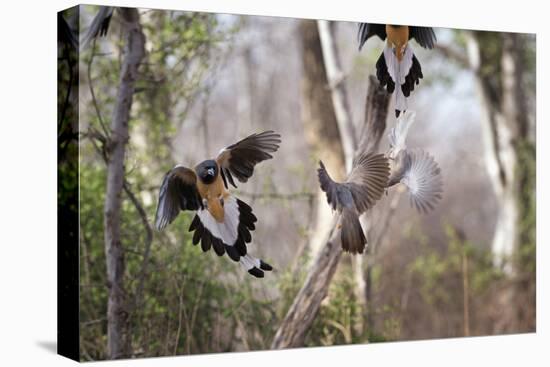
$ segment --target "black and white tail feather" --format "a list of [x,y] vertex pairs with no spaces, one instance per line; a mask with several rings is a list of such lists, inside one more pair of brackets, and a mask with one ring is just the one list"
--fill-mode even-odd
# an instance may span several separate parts
[[404,184],[408,191],[411,206],[421,213],[426,213],[434,209],[439,200],[442,198],[443,186],[441,171],[437,163],[430,154],[420,149],[407,149],[406,144],[406,137],[410,127],[413,123],[415,118],[415,111],[406,111],[397,121],[396,125],[389,133],[390,149],[387,156],[393,161],[392,170],[388,183],[388,187],[401,183]]
[[228,196],[224,201],[224,222],[218,222],[207,209],[199,209],[196,214],[189,228],[189,232],[194,232],[192,241],[195,246],[200,242],[203,253],[212,248],[218,256],[222,256],[226,253],[233,260],[240,263],[251,275],[259,278],[264,277],[264,271],[268,271],[273,270],[271,266],[262,260],[252,256],[247,253],[247,243],[250,243],[252,238],[250,232],[255,229],[255,222],[258,220],[252,212],[252,208],[242,201],[232,196]]
[[390,147],[388,154],[389,159],[395,159],[399,152],[406,149],[406,139],[409,130],[411,126],[415,121],[416,113],[415,111],[407,111],[399,117],[396,124],[390,131],[388,136]]

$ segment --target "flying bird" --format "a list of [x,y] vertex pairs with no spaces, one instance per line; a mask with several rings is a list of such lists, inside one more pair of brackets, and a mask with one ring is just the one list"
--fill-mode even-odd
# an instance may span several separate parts
[[326,194],[328,204],[341,214],[340,224],[342,249],[354,254],[363,252],[367,241],[359,220],[359,216],[374,206],[375,202],[381,198],[387,185],[390,172],[388,159],[382,154],[367,153],[360,156],[354,161],[353,167],[346,181],[342,183],[335,182],[329,175],[323,163],[319,161],[318,177],[321,188]]
[[406,137],[410,127],[413,123],[415,119],[415,111],[405,111],[398,119],[395,127],[389,133],[390,148],[388,155],[392,164],[392,169],[388,184],[388,188],[400,183],[407,188],[409,195],[410,205],[415,207],[420,213],[426,213],[433,210],[438,201],[442,198],[443,186],[441,171],[438,164],[430,154],[420,149],[407,149],[406,144]]
[[180,211],[187,210],[196,212],[188,231],[193,232],[193,245],[200,243],[204,253],[212,247],[217,255],[222,256],[225,252],[233,260],[241,263],[250,274],[260,278],[264,276],[264,271],[273,270],[269,264],[248,254],[246,244],[251,242],[251,233],[255,228],[257,220],[250,206],[234,196],[228,190],[230,185],[237,187],[234,179],[244,183],[253,175],[255,165],[262,161],[273,158],[271,154],[277,151],[281,142],[280,135],[271,131],[251,135],[236,143],[221,150],[215,159],[208,159],[191,168],[178,165],[166,173],[161,185],[155,223],[157,229],[162,230],[176,218]]
[[94,17],[89,27],[86,32],[83,36],[82,44],[82,48],[86,49],[91,41],[99,36],[99,37],[103,37],[107,35],[110,24],[115,7],[104,6],[100,6],[99,10]]
[[433,28],[429,27],[366,23],[360,23],[358,30],[359,51],[361,50],[366,41],[371,37],[375,35],[387,42],[383,51],[376,64],[377,77],[383,87],[385,87],[388,93],[396,92],[395,114],[397,118],[402,111],[406,111],[407,107],[407,103],[406,99],[418,84],[423,77],[421,66],[412,49],[409,40],[413,37],[419,45],[425,48],[432,49],[436,42],[436,36]]

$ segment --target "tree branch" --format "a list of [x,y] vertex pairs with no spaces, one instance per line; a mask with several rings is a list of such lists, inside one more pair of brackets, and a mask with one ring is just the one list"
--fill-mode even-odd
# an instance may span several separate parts
[[[303,346],[306,334],[318,313],[322,300],[326,297],[330,283],[336,271],[342,252],[340,233],[336,226],[340,219],[337,215],[332,221],[331,230],[327,239],[311,268],[304,284],[295,299],[277,332],[271,345],[271,349],[277,349]],[[389,103],[389,96],[375,78],[371,75],[367,95],[367,118],[360,141],[362,142],[355,153],[360,154],[377,147],[386,127],[386,120]]]
[[119,86],[111,124],[111,132],[108,142],[107,182],[104,211],[104,228],[107,280],[109,291],[107,314],[108,323],[107,332],[108,355],[110,359],[124,358],[130,355],[127,331],[128,312],[126,302],[126,294],[124,288],[124,279],[125,257],[120,235],[121,217],[121,194],[124,184],[124,166],[126,145],[129,138],[129,132],[128,128],[133,96],[138,72],[138,68],[145,53],[145,38],[140,25],[138,11],[133,8],[120,8],[119,13],[122,18],[122,27],[125,38],[125,53],[122,61]]

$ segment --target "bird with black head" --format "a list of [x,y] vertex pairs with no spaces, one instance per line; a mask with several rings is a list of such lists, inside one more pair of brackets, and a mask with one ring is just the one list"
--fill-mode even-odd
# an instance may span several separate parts
[[280,135],[271,131],[251,135],[236,143],[221,150],[215,159],[208,159],[198,164],[192,169],[178,165],[166,173],[161,185],[155,223],[157,229],[162,230],[176,218],[180,211],[187,210],[197,212],[188,230],[193,232],[193,245],[200,243],[204,253],[212,247],[218,256],[226,254],[233,260],[241,263],[250,274],[256,277],[264,277],[264,271],[272,270],[271,265],[248,254],[246,244],[251,242],[252,238],[250,232],[254,230],[257,219],[250,206],[234,196],[228,190],[230,185],[237,187],[233,178],[244,183],[252,176],[255,165],[262,161],[273,158],[271,154],[277,151],[281,142]]

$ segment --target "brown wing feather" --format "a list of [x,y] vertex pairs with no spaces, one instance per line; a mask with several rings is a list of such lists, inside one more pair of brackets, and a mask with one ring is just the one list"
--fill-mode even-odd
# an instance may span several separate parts
[[347,183],[352,189],[353,198],[358,212],[362,213],[371,208],[382,196],[387,185],[390,173],[389,160],[382,154],[367,153],[358,157],[354,163],[354,167],[348,178]]
[[220,167],[220,172],[225,185],[227,188],[229,183],[235,187],[237,187],[232,177],[234,177],[241,182],[246,182],[252,175],[256,164],[264,160],[271,159],[273,155],[269,154],[277,151],[281,142],[281,136],[273,131],[266,131],[258,134],[253,134],[234,144],[222,150],[216,159],[217,162]]
[[181,210],[197,210],[203,207],[201,198],[197,188],[197,177],[194,171],[188,168],[181,166],[176,166],[165,175],[159,191],[159,199],[156,214],[155,225],[158,230],[162,230],[164,228],[174,220]]

